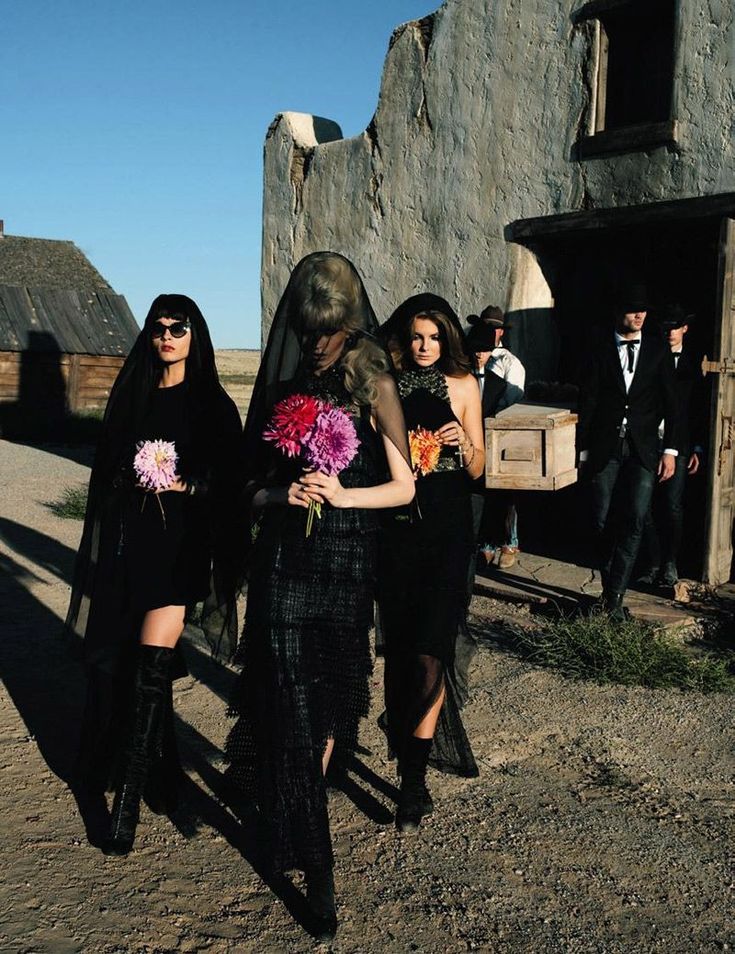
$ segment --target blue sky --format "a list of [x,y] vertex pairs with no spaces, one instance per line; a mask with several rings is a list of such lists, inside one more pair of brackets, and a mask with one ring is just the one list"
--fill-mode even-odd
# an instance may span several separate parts
[[260,313],[259,290],[262,186],[262,148],[266,129],[276,113],[287,109],[315,113],[338,121],[347,137],[365,128],[377,104],[381,71],[391,32],[400,23],[429,13],[440,0],[310,0],[122,0],[4,0],[1,4],[3,32],[0,102],[0,214],[8,234],[70,239],[82,249],[118,292],[124,294],[140,322],[158,292],[183,292],[195,297],[209,322],[217,347],[258,347]]

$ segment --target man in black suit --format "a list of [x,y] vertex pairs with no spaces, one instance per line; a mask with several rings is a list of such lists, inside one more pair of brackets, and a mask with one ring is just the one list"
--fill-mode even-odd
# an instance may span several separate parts
[[[615,324],[585,356],[585,372],[580,390],[578,436],[580,461],[589,477],[592,501],[592,523],[598,542],[603,591],[600,603],[613,619],[620,621],[626,618],[622,600],[636,559],[655,481],[663,482],[672,478],[678,454],[678,409],[673,360],[669,349],[659,337],[641,336],[648,311],[644,294],[636,289],[618,301],[615,311]],[[659,451],[659,423],[664,420],[663,453]]]
[[701,436],[704,430],[704,392],[700,367],[701,355],[695,354],[685,340],[692,318],[680,305],[669,305],[662,313],[661,328],[673,356],[675,367],[676,394],[679,406],[679,453],[672,478],[655,491],[644,529],[641,551],[645,569],[637,582],[649,585],[673,586],[678,580],[677,558],[681,545],[684,513],[683,502],[687,475],[694,475],[699,470],[702,453]]

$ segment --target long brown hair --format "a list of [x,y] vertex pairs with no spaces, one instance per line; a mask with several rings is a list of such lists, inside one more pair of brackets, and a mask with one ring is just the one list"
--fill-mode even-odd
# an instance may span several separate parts
[[461,377],[471,372],[471,364],[465,350],[461,333],[448,316],[438,309],[425,309],[418,312],[396,329],[395,337],[388,344],[396,371],[401,371],[413,365],[411,345],[415,321],[420,318],[430,319],[436,326],[439,333],[441,352],[435,367],[448,377]]

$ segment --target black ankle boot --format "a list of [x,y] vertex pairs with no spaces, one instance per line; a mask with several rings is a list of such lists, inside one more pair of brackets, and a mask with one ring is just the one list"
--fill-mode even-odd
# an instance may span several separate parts
[[311,934],[320,944],[333,940],[337,932],[337,923],[333,874],[332,868],[327,870],[307,872],[306,877],[307,886],[306,893],[312,917]]
[[139,816],[140,800],[145,787],[151,761],[159,746],[174,650],[168,648],[142,645],[138,649],[138,660],[134,678],[130,719],[123,757],[123,768],[113,804],[109,834],[102,850],[109,855],[127,855],[132,848]]
[[603,591],[601,599],[601,605],[611,622],[619,623],[628,621],[630,618],[630,613],[623,605],[624,593],[612,591]]
[[403,832],[411,832],[417,830],[423,817],[433,811],[433,801],[426,785],[426,771],[432,743],[432,739],[420,739],[412,736],[406,745],[403,757],[400,761],[401,785],[396,818],[396,827]]

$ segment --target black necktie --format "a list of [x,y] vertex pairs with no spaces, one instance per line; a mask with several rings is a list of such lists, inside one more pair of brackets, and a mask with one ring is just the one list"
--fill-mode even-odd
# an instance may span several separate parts
[[635,359],[635,342],[627,342],[628,360],[628,371],[633,374]]
[[628,365],[627,369],[629,373],[633,373],[635,360],[635,349],[636,345],[640,344],[640,340],[620,340],[619,346],[625,345],[627,349]]

